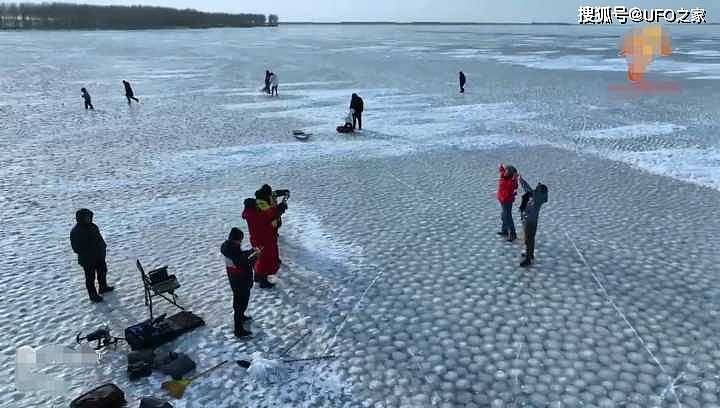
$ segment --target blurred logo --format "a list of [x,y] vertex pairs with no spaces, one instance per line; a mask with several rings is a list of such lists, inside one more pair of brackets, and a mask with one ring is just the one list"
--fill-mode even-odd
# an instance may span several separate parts
[[[46,345],[36,349],[29,346],[19,347],[16,351],[15,382],[17,389],[22,392],[42,391],[58,396],[67,396],[70,391],[70,383],[61,377],[59,372],[52,367],[73,366],[92,366],[97,365],[98,355],[92,348],[81,346],[80,351],[74,351],[66,347],[58,345]],[[50,373],[54,371],[59,376],[54,376]]]
[[674,83],[651,83],[644,78],[649,66],[656,57],[663,57],[671,55],[672,50],[670,38],[667,32],[659,24],[632,29],[625,34],[619,44],[619,55],[627,60],[627,78],[630,82],[629,86],[619,86],[611,87],[612,90],[668,91],[679,91],[679,86]]

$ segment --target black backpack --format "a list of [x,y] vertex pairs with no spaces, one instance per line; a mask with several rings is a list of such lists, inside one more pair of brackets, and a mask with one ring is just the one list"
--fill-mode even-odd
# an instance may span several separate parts
[[115,385],[111,383],[107,383],[96,388],[78,397],[70,403],[70,408],[121,408],[126,402],[124,392]]
[[131,381],[134,381],[144,377],[148,377],[152,374],[153,364],[155,356],[153,350],[143,350],[139,351],[132,351],[127,355],[128,364],[127,368],[128,376]]

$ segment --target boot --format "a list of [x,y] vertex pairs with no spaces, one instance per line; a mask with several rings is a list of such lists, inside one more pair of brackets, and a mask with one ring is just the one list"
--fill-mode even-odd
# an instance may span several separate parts
[[273,288],[276,285],[272,283],[266,278],[262,278],[264,279],[260,280],[260,288],[267,289]]
[[252,332],[241,327],[241,328],[235,330],[234,333],[235,337],[239,338],[243,338],[248,337],[252,335]]
[[507,232],[500,231],[496,233],[498,234],[496,235],[508,237],[506,236],[508,235]]
[[98,295],[95,295],[90,297],[91,302],[95,303],[99,303],[104,301],[103,297]]
[[530,266],[532,262],[531,258],[528,257],[524,257],[526,258],[520,263],[520,266],[526,268]]
[[114,286],[107,286],[105,287],[100,289],[99,292],[101,294],[109,292],[112,292],[114,290]]

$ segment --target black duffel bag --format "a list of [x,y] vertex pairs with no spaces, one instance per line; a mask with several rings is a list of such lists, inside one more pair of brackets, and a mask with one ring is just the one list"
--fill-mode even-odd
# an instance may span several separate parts
[[124,392],[115,385],[111,383],[107,383],[96,388],[74,399],[70,404],[70,408],[121,408],[126,402]]
[[182,379],[184,375],[190,372],[196,368],[196,363],[185,354],[170,352],[168,353],[159,355],[155,360],[154,367],[159,371],[170,376],[176,380]]
[[132,350],[152,349],[173,340],[178,337],[181,333],[173,322],[167,320],[163,317],[152,320],[147,320],[129,327],[125,329],[125,338]]
[[141,378],[150,376],[152,372],[155,355],[153,350],[141,350],[139,351],[132,351],[128,353],[127,360],[128,365],[127,367],[128,377],[132,382]]

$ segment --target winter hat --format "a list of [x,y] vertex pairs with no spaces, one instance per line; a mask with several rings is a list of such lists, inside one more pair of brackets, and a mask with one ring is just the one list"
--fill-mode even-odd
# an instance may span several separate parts
[[507,178],[511,178],[517,174],[517,169],[513,166],[508,166],[504,169],[506,170],[506,174],[505,172]]
[[253,209],[257,207],[256,200],[253,198],[248,198],[244,200],[244,208],[247,209]]
[[263,185],[262,185],[259,191],[266,195],[271,195],[272,193],[272,189],[270,185],[266,184],[265,184]]
[[93,213],[91,210],[84,208],[80,209],[76,212],[76,221],[79,223],[84,223],[86,218],[88,217],[92,218],[93,217]]
[[241,241],[244,237],[244,233],[238,228],[237,227],[233,227],[230,232],[228,238],[228,240],[233,241]]

